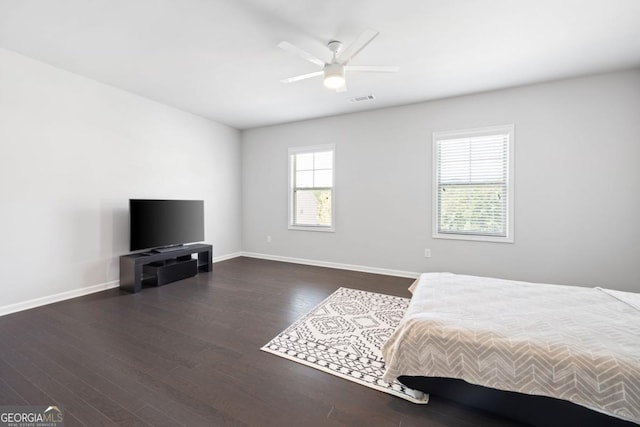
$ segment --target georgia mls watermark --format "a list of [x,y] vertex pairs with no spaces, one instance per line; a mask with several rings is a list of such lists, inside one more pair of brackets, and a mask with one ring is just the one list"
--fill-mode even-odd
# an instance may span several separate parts
[[0,427],[64,427],[64,419],[63,412],[59,406],[0,406]]

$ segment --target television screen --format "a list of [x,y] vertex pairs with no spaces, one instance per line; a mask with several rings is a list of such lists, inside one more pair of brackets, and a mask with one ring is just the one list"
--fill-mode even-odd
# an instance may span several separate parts
[[204,240],[204,200],[168,200],[130,199],[129,203],[130,221],[130,251],[158,248],[202,241]]

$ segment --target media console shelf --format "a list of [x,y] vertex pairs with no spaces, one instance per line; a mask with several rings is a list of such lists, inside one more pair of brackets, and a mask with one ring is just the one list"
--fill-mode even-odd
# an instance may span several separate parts
[[[212,272],[212,245],[206,244],[193,244],[174,248],[168,252],[138,252],[120,256],[120,289],[135,293],[142,289],[143,281],[155,285],[161,285],[193,276],[200,272]],[[193,253],[197,253],[197,259],[192,259]]]

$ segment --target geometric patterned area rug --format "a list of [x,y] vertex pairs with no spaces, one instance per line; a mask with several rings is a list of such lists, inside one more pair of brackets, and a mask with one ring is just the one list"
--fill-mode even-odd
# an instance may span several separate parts
[[400,397],[415,403],[428,403],[428,395],[408,388],[396,381],[389,383],[382,381],[385,368],[381,347],[394,331],[406,312],[410,299],[346,288],[340,288],[309,312],[268,343],[261,350],[301,363],[368,387]]

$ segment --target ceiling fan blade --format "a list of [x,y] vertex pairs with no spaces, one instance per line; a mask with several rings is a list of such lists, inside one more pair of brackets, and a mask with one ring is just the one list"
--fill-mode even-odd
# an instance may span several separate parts
[[379,32],[372,29],[368,29],[361,33],[358,37],[351,45],[342,52],[340,54],[338,58],[339,62],[343,64],[347,64],[368,45],[372,41],[379,35]]
[[305,74],[292,77],[280,80],[283,83],[291,83],[310,78],[323,75],[323,71],[322,70],[314,72]]
[[278,44],[278,47],[284,50],[300,57],[304,59],[321,67],[325,67],[325,62],[321,60],[313,55],[285,41],[283,41]]
[[394,73],[399,71],[399,66],[345,66],[345,71],[356,72],[369,72],[390,73]]

